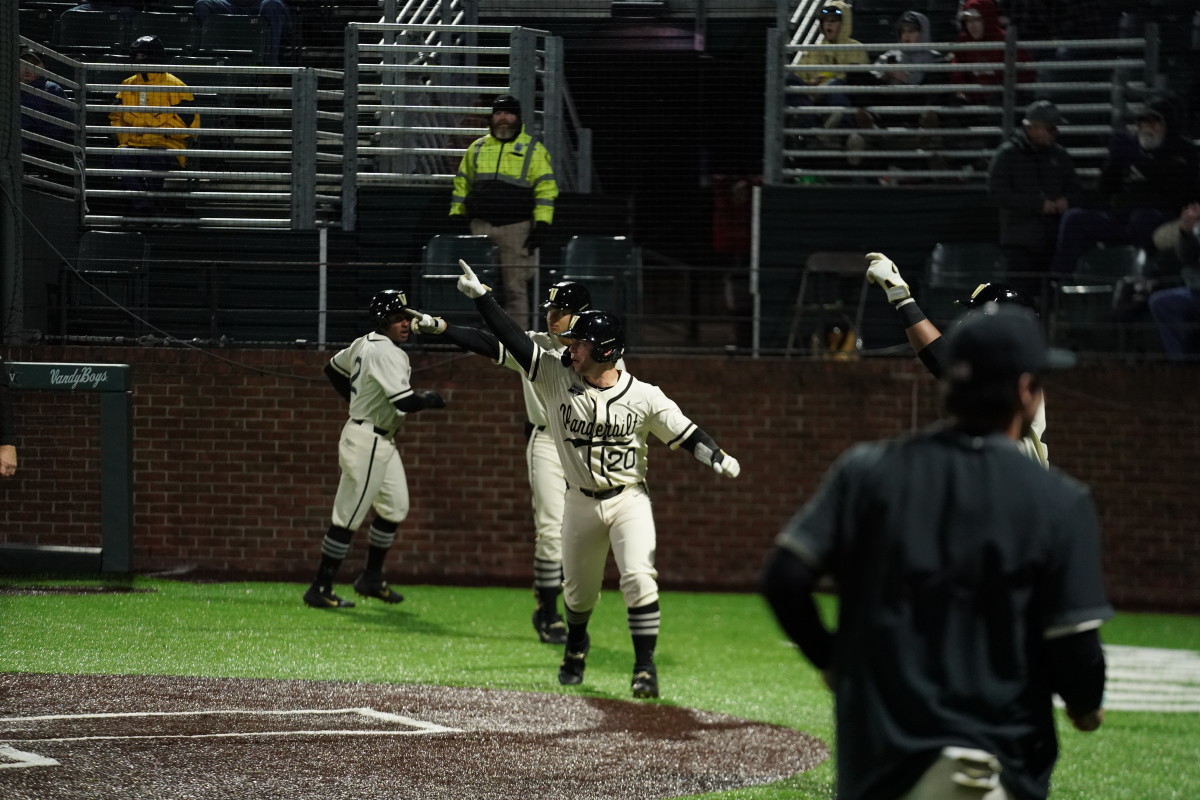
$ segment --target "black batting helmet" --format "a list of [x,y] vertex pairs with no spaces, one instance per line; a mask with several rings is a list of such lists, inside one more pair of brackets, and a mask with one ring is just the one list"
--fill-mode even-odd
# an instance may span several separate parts
[[130,46],[130,54],[135,57],[140,54],[144,55],[152,62],[160,62],[164,60],[166,52],[165,46],[161,39],[154,35],[145,35],[136,39]]
[[1029,309],[1038,317],[1038,310],[1033,300],[1026,294],[1008,285],[1000,283],[983,283],[976,287],[966,299],[957,302],[966,309],[977,309],[990,301],[1001,305],[1008,304],[1018,305]]
[[625,345],[622,321],[615,315],[607,312],[590,310],[581,313],[574,318],[571,328],[559,336],[563,338],[586,341],[592,344],[591,358],[598,363],[614,363],[622,357]]
[[541,305],[542,310],[557,308],[579,313],[588,310],[591,305],[591,298],[589,290],[582,284],[571,281],[561,281],[548,288],[546,301]]
[[388,324],[388,318],[391,314],[404,311],[410,308],[407,303],[406,293],[401,290],[389,289],[378,292],[371,300],[369,306],[369,312],[381,328]]

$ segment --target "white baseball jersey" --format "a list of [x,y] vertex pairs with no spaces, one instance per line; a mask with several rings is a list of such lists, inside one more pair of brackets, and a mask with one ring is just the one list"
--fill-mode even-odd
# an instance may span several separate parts
[[372,332],[356,340],[331,358],[330,363],[334,369],[350,380],[351,388],[349,415],[351,419],[366,421],[379,428],[393,433],[403,424],[405,415],[396,408],[394,403],[412,394],[410,361],[406,353],[384,334]]
[[341,474],[332,512],[333,525],[351,530],[359,528],[372,506],[379,516],[392,522],[402,522],[409,513],[409,496],[404,466],[391,437],[402,425],[406,415],[395,407],[394,402],[412,394],[410,361],[406,353],[387,336],[374,332],[361,337],[331,358],[330,366],[350,380],[349,419],[346,423],[339,441],[339,463]]
[[540,349],[535,354],[527,376],[545,410],[550,430],[553,434],[566,479],[571,487],[598,491],[641,483],[647,473],[647,436],[652,433],[672,449],[678,448],[698,427],[656,386],[645,383],[622,371],[615,386],[605,389],[593,387],[562,364],[560,354]]
[[1045,402],[1043,398],[1038,407],[1035,417],[1030,426],[1030,432],[1021,438],[1018,442],[1018,446],[1026,455],[1039,461],[1044,466],[1049,466],[1048,450],[1043,441],[1046,429]]

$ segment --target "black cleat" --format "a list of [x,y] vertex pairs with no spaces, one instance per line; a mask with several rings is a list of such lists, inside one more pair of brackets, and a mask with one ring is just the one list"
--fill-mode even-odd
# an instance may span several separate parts
[[590,637],[584,639],[583,647],[579,650],[573,652],[568,646],[565,650],[564,656],[559,669],[558,678],[560,685],[578,685],[582,683],[585,666],[585,660],[590,648]]
[[534,611],[532,622],[541,642],[558,645],[565,644],[567,640],[567,628],[561,616],[555,613],[544,614],[540,607]]
[[650,668],[635,669],[631,684],[631,688],[633,697],[643,699],[660,697],[655,667],[651,666]]
[[302,599],[306,605],[316,608],[351,608],[355,606],[353,602],[342,599],[330,590],[324,590],[314,585],[309,587]]
[[364,572],[353,582],[353,589],[359,596],[375,598],[389,604],[398,604],[404,600],[403,595],[393,590],[383,578],[381,573],[370,573]]

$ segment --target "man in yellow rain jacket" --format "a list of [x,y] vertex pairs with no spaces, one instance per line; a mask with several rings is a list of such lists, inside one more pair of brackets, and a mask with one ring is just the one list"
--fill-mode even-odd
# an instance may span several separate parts
[[[160,128],[164,131],[135,131],[114,133],[122,152],[112,157],[115,169],[163,172],[186,165],[186,139],[193,135],[187,130],[199,127],[199,115],[195,113],[143,110],[138,107],[171,106],[183,109],[194,104],[194,99],[182,80],[167,72],[138,72],[123,81],[122,85],[129,87],[117,93],[116,100],[130,110],[110,112],[110,124],[117,128]],[[121,188],[138,193],[129,206],[134,216],[150,216],[155,208],[162,208],[162,200],[146,193],[163,191],[165,180],[163,176],[129,175],[119,177]],[[165,59],[165,48],[158,36],[148,35],[135,40],[130,48],[135,64],[162,64]],[[152,91],[136,88],[144,86],[179,87],[178,90]],[[176,128],[180,133],[167,133]]]
[[548,150],[539,139],[524,130],[520,102],[512,95],[500,95],[494,99],[488,134],[472,143],[467,149],[454,180],[450,216],[469,218],[471,234],[488,236],[498,249],[501,267],[505,309],[523,324],[529,323],[528,283],[536,267],[535,251],[544,243],[553,219],[558,189]]

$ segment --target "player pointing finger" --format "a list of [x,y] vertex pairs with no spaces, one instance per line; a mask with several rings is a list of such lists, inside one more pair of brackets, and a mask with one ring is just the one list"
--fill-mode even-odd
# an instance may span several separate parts
[[658,676],[654,656],[661,621],[654,558],[657,536],[646,482],[648,440],[652,434],[673,449],[683,448],[719,474],[732,478],[740,474],[740,465],[656,386],[641,382],[617,365],[626,347],[622,322],[615,314],[596,310],[583,311],[560,336],[571,342],[562,353],[538,346],[503,310],[465,261],[457,289],[473,299],[484,320],[523,371],[543,405],[556,411],[548,415],[549,431],[560,456],[567,484],[562,531],[564,602],[568,633],[558,678],[563,685],[581,684],[590,643],[588,623],[600,596],[607,554],[611,546],[618,569],[634,653],[632,692],[638,699],[659,696]]

